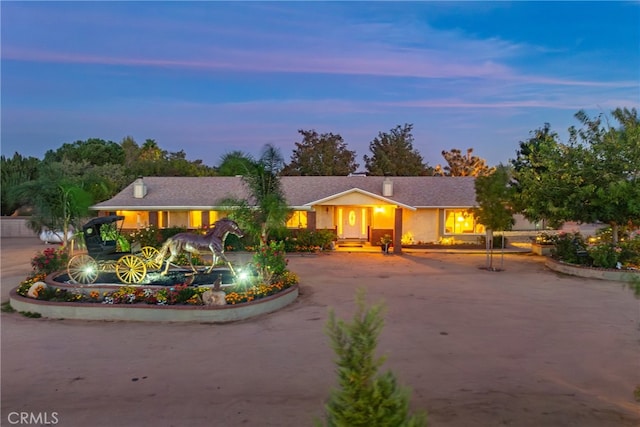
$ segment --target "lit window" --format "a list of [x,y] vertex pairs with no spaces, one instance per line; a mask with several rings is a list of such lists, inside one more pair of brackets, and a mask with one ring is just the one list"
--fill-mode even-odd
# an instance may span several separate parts
[[294,211],[292,215],[288,220],[286,224],[287,228],[307,228],[307,211]]
[[481,234],[485,232],[485,227],[481,224],[477,224],[473,214],[468,212],[465,210],[445,210],[445,234]]
[[202,227],[202,211],[189,211],[189,227],[195,229]]

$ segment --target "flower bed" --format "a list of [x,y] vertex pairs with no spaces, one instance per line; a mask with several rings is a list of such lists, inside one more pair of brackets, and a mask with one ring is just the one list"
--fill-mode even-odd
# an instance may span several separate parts
[[299,294],[298,285],[294,285],[276,294],[246,303],[231,305],[215,306],[193,305],[160,305],[138,304],[96,304],[72,302],[53,302],[24,297],[17,294],[16,289],[12,290],[10,294],[10,306],[17,311],[31,314],[35,313],[43,317],[58,319],[127,321],[176,322],[191,322],[224,323],[247,319],[276,311],[294,302]]
[[600,279],[632,283],[635,281],[640,280],[640,270],[628,270],[612,269],[584,266],[571,264],[556,260],[552,258],[546,258],[545,265],[552,270],[566,274],[579,277]]
[[[42,283],[41,288],[36,291],[36,299],[43,301],[87,303],[118,304],[178,305],[204,305],[201,295],[212,287],[210,286],[190,286],[183,284],[170,287],[146,286],[116,286],[111,290],[105,290],[95,287],[80,287],[56,286],[54,282],[39,274],[28,278],[20,284],[16,290],[16,294],[25,297],[34,284]],[[293,272],[285,271],[273,279],[272,283],[268,284],[261,283],[245,285],[241,284],[225,287],[226,303],[231,305],[249,302],[276,294],[298,283],[299,279]]]
[[[212,314],[203,315],[210,321],[231,321],[275,310],[295,300],[298,294],[298,276],[286,269],[287,263],[282,243],[273,242],[260,248],[253,260],[255,275],[249,275],[233,284],[201,284],[192,286],[188,283],[153,283],[142,285],[128,285],[113,283],[80,284],[55,281],[56,277],[62,275],[63,271],[52,271],[52,267],[64,268],[66,252],[47,250],[32,259],[33,274],[12,291],[10,301],[16,310],[51,317],[86,319],[153,320],[194,320],[203,318],[201,314],[184,314],[185,310],[194,309],[201,313],[205,311],[225,310],[226,315]],[[175,309],[169,312],[165,310],[160,314],[151,314],[149,309],[165,307]],[[236,307],[250,306],[254,308],[245,307],[235,313],[229,311]],[[96,308],[121,307],[116,310],[96,310]]]

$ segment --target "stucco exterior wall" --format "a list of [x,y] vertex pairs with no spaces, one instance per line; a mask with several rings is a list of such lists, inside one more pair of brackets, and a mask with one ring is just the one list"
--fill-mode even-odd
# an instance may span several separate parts
[[316,216],[316,229],[334,229],[335,206],[315,206]]
[[411,233],[415,243],[421,242],[426,243],[437,242],[440,236],[439,229],[439,222],[440,218],[438,209],[419,209],[415,211],[411,211],[406,209],[403,212],[403,234]]

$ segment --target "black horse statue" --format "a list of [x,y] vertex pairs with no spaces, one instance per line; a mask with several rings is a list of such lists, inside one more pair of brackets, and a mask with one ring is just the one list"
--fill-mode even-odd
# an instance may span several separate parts
[[[197,255],[199,254],[199,249],[205,248],[209,248],[212,254],[212,264],[207,272],[210,273],[221,257],[228,264],[232,274],[236,275],[231,265],[224,255],[224,244],[226,238],[230,233],[242,238],[244,234],[239,227],[236,222],[228,218],[224,218],[215,222],[212,229],[204,235],[186,232],[177,234],[168,239],[163,245],[155,261],[161,264],[169,251],[170,255],[166,262],[166,266],[162,274],[164,275],[167,273],[171,263],[178,255],[184,251]],[[191,267],[194,272],[196,271],[189,256],[189,262]]]

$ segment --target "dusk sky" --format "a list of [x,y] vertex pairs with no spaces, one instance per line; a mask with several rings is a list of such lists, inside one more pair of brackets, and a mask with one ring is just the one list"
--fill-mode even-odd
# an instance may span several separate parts
[[1,154],[42,157],[46,151],[74,141],[98,138],[118,142],[130,135],[141,145],[150,137],[167,151],[185,151],[189,160],[202,159],[208,166],[217,166],[222,154],[238,149],[256,156],[267,142],[279,147],[288,162],[301,129],[341,134],[364,170],[363,154],[370,154],[369,144],[378,134],[408,122],[414,124],[414,145],[431,167],[443,162],[441,150],[472,148],[492,166],[515,157],[519,142],[546,122],[566,141],[566,128],[578,124],[573,115],[582,108],[592,115],[609,112],[617,107],[640,107],[640,2],[129,2],[1,2]]

